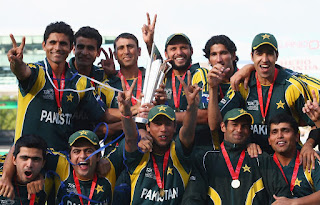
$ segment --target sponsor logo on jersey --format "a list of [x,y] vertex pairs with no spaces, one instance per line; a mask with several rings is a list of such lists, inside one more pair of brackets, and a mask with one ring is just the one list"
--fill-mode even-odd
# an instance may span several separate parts
[[[68,199],[66,205],[83,205],[80,203],[76,203],[69,200]],[[93,205],[108,205],[108,203],[106,202],[102,202],[100,203],[96,203]]]
[[43,95],[43,99],[50,100],[54,100],[54,90],[52,89],[46,89],[48,90],[43,90],[43,94],[42,97]]
[[208,103],[209,101],[209,94],[203,93],[201,99],[202,101],[200,102],[204,103]]
[[153,172],[152,168],[148,167],[146,169],[145,177],[153,179],[156,179],[155,174]]
[[178,198],[178,187],[177,187],[165,190],[164,191],[164,195],[165,196],[161,197],[160,196],[159,190],[156,191],[154,190],[143,188],[140,198],[147,200],[153,201],[160,202],[171,200],[177,198]]
[[251,129],[253,133],[254,134],[263,135],[267,135],[267,125],[263,125],[259,124],[260,125],[256,124],[252,124],[254,125],[251,125]]
[[252,110],[256,111],[259,110],[259,101],[258,100],[255,100],[251,101],[247,101],[247,110]]
[[66,191],[69,193],[74,192],[72,193],[77,193],[76,187],[74,183],[68,183]]
[[72,116],[72,114],[66,113],[62,113],[60,116],[58,112],[55,112],[44,110],[41,111],[40,121],[42,121],[46,123],[62,125],[67,124],[65,125],[70,125]]

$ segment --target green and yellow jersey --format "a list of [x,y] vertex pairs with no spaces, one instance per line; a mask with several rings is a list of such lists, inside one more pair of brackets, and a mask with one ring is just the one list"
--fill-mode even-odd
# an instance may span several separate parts
[[[76,187],[73,176],[73,167],[68,161],[66,156],[57,152],[53,152],[47,156],[47,161],[51,163],[46,163],[46,169],[55,171],[58,176],[56,176],[54,181],[55,185],[56,204],[62,203],[63,204],[80,204],[79,196],[73,193],[77,193]],[[122,157],[122,153],[121,148],[112,152],[107,159],[111,163],[111,168],[107,175],[103,178],[99,177],[97,178],[97,182],[93,193],[92,200],[95,200],[91,204],[99,205],[102,204],[111,204],[114,190],[117,178],[123,169],[123,164],[121,159]],[[85,181],[79,180],[81,192],[81,194],[89,198],[92,180]],[[87,204],[88,202],[84,197],[82,203]]]
[[[67,139],[73,133],[73,124],[72,117],[78,108],[78,104],[82,103],[82,107],[88,114],[90,120],[95,121],[101,118],[104,113],[104,109],[99,104],[95,98],[94,93],[92,90],[85,92],[64,91],[62,97],[61,103],[62,107],[62,113],[58,114],[58,108],[55,95],[55,90],[49,79],[49,77],[52,81],[52,70],[49,63],[47,63],[48,68],[45,68],[43,61],[33,64],[27,64],[31,69],[31,76],[27,79],[23,81],[19,81],[18,108],[15,135],[15,141],[23,135],[28,134],[36,134],[42,137],[47,142],[48,146],[57,150],[66,150],[68,147]],[[91,87],[90,81],[72,72],[66,63],[65,78],[65,89],[73,89],[79,91],[87,89]],[[60,79],[58,79],[58,86],[60,83]],[[48,71],[49,76],[46,74]]]
[[[188,182],[191,169],[191,162],[190,157],[185,155],[179,138],[177,135],[176,141],[172,141],[170,148],[170,153],[168,162],[165,173],[162,171],[164,155],[160,156],[152,153],[147,153],[143,154],[137,151],[132,153],[126,153],[127,158],[126,162],[130,176],[131,182],[131,204],[134,205],[155,205],[160,204],[164,205],[166,204],[171,205],[176,204],[180,204],[186,186]],[[153,155],[159,169],[161,180],[164,175],[164,194],[162,197],[160,194],[155,175],[151,154]]]
[[[283,69],[279,69],[278,75],[275,81],[269,107],[265,119],[265,123],[263,123],[263,119],[260,108],[255,75],[256,71],[252,72],[247,90],[246,91],[241,83],[240,86],[240,91],[236,92],[230,88],[226,96],[220,101],[219,105],[222,116],[228,111],[234,108],[242,108],[249,112],[254,117],[254,123],[251,127],[252,133],[251,141],[257,144],[259,144],[263,151],[270,153],[274,153],[267,139],[268,135],[267,128],[267,123],[274,115],[281,113],[285,113],[294,117],[299,122],[304,122],[313,126],[313,122],[309,119],[307,115],[301,112],[308,94],[306,87],[303,82],[296,77],[288,73]],[[268,96],[269,86],[261,85],[262,88],[263,104],[264,109],[266,106]]]
[[[263,204],[270,204],[273,200],[273,193],[277,196],[283,196],[291,198],[291,194],[289,188],[273,160],[271,156],[265,153],[258,156],[258,158],[251,158],[246,151],[244,160],[241,166],[239,176],[240,186],[237,188],[233,188],[231,184],[233,180],[230,173],[225,160],[221,151],[210,151],[197,154],[190,180],[181,204],[185,205],[204,204],[212,205],[229,204],[254,204],[258,205]],[[229,156],[233,168],[235,171],[242,151],[246,149],[246,145],[237,145],[224,141],[225,148]]]

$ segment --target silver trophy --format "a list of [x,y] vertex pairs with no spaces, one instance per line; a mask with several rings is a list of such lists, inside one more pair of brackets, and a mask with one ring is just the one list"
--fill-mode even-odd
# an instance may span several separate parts
[[[167,73],[172,67],[170,63],[163,62],[163,60],[155,44],[153,44],[149,62],[148,63],[145,75],[143,89],[143,96],[141,103],[142,104],[146,103],[150,103],[154,100],[154,96],[155,90],[159,88],[161,83],[163,82],[164,78]],[[149,121],[145,118],[139,117],[135,117],[135,122],[140,123],[146,124]]]

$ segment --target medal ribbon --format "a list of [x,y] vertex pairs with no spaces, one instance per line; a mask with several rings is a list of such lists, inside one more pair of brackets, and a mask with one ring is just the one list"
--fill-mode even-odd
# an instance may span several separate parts
[[225,98],[224,97],[224,96],[221,86],[219,84],[219,94],[221,99]]
[[[182,90],[182,84],[179,85],[178,94],[178,95],[177,97],[176,86],[175,75],[173,71],[172,72],[172,89],[174,101],[175,107],[177,109],[179,109],[180,103],[180,98]],[[187,72],[185,72],[185,74],[181,77],[182,81],[184,81],[185,77]],[[191,63],[187,69],[188,71],[191,66]]]
[[[30,199],[29,205],[34,205],[36,194],[31,194]],[[20,204],[23,205],[22,203],[20,194],[18,185],[15,177],[15,183],[18,196],[20,200]]]
[[234,170],[231,163],[230,159],[224,145],[224,142],[222,142],[221,145],[221,150],[226,163],[233,180],[235,180],[239,178],[240,170],[245,157],[245,150],[242,151],[237,164],[235,172]]
[[267,114],[267,113],[271,98],[273,90],[273,87],[278,74],[278,69],[275,68],[275,72],[273,81],[269,88],[268,92],[268,96],[265,111],[264,108],[263,103],[262,88],[256,72],[256,80],[257,86],[258,98],[260,106],[261,114],[264,122]]
[[[142,74],[141,70],[138,70],[138,78],[137,87],[136,98],[139,99],[141,93],[142,87]],[[119,70],[118,74],[121,79],[121,76],[123,76],[127,90],[131,89],[130,88],[130,86],[125,78],[121,72]],[[131,99],[132,105],[134,105],[138,102],[134,99]]]
[[[55,74],[52,70],[53,77],[53,81],[55,86],[59,89],[63,90],[65,86],[65,70],[64,70],[61,76],[60,83],[60,88],[59,88],[57,79]],[[63,95],[63,91],[59,91],[55,89],[54,88],[56,103],[57,101],[58,110],[62,109],[62,108],[61,104]]]
[[[300,162],[299,157],[300,153],[298,149],[297,151],[297,156],[296,154],[295,164],[291,180],[290,185],[290,191],[292,192],[294,187],[298,172]],[[275,153],[273,156],[273,159],[279,168],[287,184],[289,184],[287,179],[285,175],[281,165]]]
[[157,184],[159,188],[160,189],[164,189],[164,180],[165,170],[167,166],[170,152],[170,148],[166,151],[163,161],[163,176],[161,181],[161,178],[158,166],[157,165],[156,161],[153,155],[151,154],[153,162],[153,166],[155,173]]
[[[92,199],[96,184],[97,180],[97,176],[95,173],[91,186],[89,198],[90,200]],[[73,172],[73,176],[76,187],[78,194],[81,194],[80,184],[77,176],[76,175],[74,169]],[[81,196],[79,196],[80,201],[82,205],[83,205],[83,200]],[[90,205],[90,201],[88,201],[88,205]]]

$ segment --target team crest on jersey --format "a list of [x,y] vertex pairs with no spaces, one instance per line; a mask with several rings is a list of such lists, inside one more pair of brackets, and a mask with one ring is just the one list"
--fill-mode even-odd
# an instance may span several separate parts
[[252,110],[256,111],[259,110],[259,101],[258,100],[255,100],[251,101],[247,101],[247,110]]
[[12,205],[16,202],[14,200],[8,199],[1,199],[0,202],[1,205]]
[[168,101],[170,99],[172,99],[172,89],[170,88],[165,88],[164,90],[166,93]]
[[52,89],[46,89],[48,90],[43,90],[43,99],[50,100],[54,100],[54,90]]

